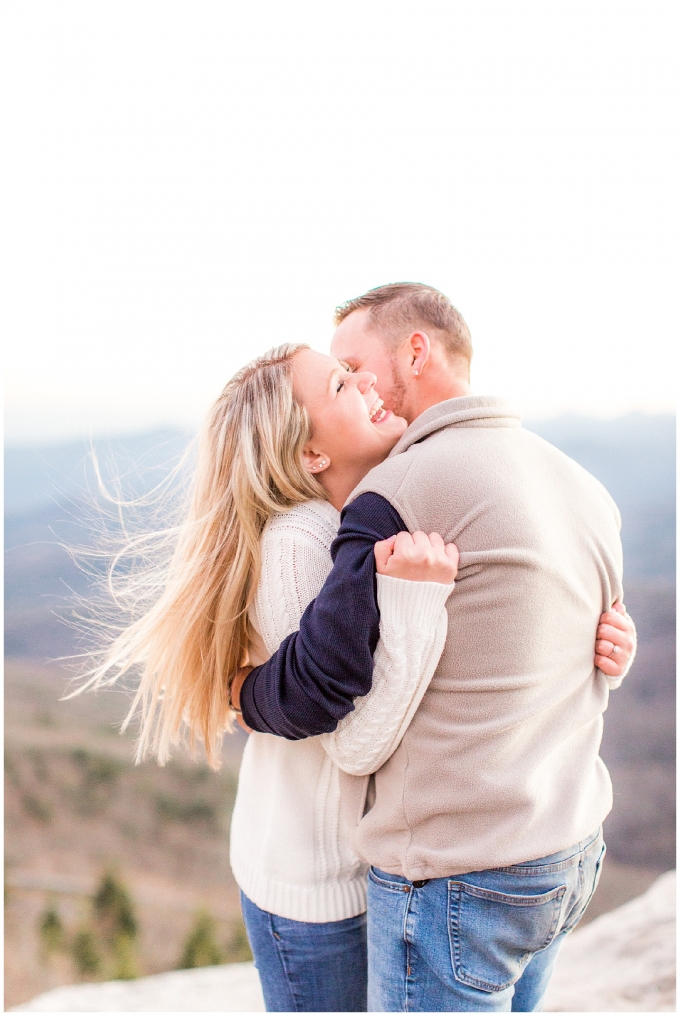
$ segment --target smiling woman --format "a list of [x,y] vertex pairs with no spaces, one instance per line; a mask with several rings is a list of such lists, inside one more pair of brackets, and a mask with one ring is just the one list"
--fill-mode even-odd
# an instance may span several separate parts
[[[235,676],[252,655],[252,644],[258,642],[250,615],[262,567],[260,541],[267,524],[300,504],[329,502],[334,518],[358,482],[387,456],[407,427],[405,420],[384,409],[371,372],[353,373],[337,360],[302,345],[283,345],[250,363],[230,380],[208,414],[199,437],[195,475],[183,521],[173,529],[132,541],[113,561],[109,583],[128,618],[134,618],[103,651],[79,690],[110,685],[129,675],[140,679],[126,722],[140,710],[142,720],[136,759],[141,760],[151,751],[164,764],[174,746],[187,735],[191,745],[200,737],[210,766],[218,767],[221,738],[233,722],[231,687]],[[156,537],[161,541],[160,564],[150,568],[140,561]],[[445,576],[449,567],[441,540],[430,553],[425,573],[442,557]],[[133,571],[120,582],[115,571],[122,559],[133,559]],[[401,561],[403,543],[386,549],[387,555]],[[391,575],[409,578],[409,565],[403,574],[393,560]]]
[[[84,687],[113,683],[129,672],[140,677],[130,716],[141,706],[140,760],[150,750],[163,762],[182,735],[202,739],[210,765],[219,766],[220,739],[232,720],[231,689],[235,672],[245,663],[263,662],[298,625],[302,613],[319,591],[331,567],[330,549],[340,522],[339,510],[358,481],[387,455],[406,429],[406,421],[383,408],[372,373],[352,373],[339,360],[290,344],[271,351],[235,374],[211,409],[201,433],[193,490],[183,523],[165,535],[169,558],[150,574],[135,568],[121,599],[138,617],[107,647]],[[352,848],[353,821],[341,809],[340,770],[362,777],[377,769],[396,747],[433,674],[447,631],[446,603],[457,571],[457,550],[435,534],[407,534],[396,511],[388,519],[393,539],[369,538],[363,571],[356,576],[355,603],[364,620],[375,613],[376,583],[380,614],[373,653],[365,658],[365,686],[354,702],[342,700],[343,717],[327,738],[285,739],[253,733],[245,751],[232,827],[231,865],[242,892],[243,913],[270,1010],[366,1011],[365,865]],[[284,941],[295,987],[277,977],[279,943]],[[144,557],[145,543],[130,545],[130,554]]]
[[308,468],[320,477],[331,502],[339,511],[352,490],[371,468],[383,460],[406,429],[406,421],[385,409],[376,389],[376,376],[368,372],[353,373],[337,360],[310,349],[302,349],[293,357],[293,394],[308,412],[312,428],[312,434],[303,451],[304,461]]

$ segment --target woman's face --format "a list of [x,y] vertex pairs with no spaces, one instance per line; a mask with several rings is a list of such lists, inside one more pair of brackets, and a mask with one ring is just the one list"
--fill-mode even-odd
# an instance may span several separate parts
[[329,471],[347,469],[354,471],[360,468],[365,472],[383,460],[394,446],[407,427],[405,420],[381,408],[381,401],[375,387],[376,376],[368,372],[352,373],[336,359],[306,348],[293,356],[293,384],[294,396],[308,411],[312,425],[313,437],[309,444],[307,457],[312,471],[324,471],[320,463],[324,458]]

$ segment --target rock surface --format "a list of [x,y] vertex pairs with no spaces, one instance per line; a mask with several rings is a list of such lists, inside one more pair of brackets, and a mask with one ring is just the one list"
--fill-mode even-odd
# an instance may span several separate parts
[[96,984],[83,984],[63,987],[44,993],[24,1005],[15,1007],[12,1011],[72,1012],[264,1012],[264,1005],[257,973],[252,963],[241,963],[188,970],[174,971],[132,981],[113,981]]
[[[656,881],[646,893],[618,909],[600,917],[568,938],[563,947],[544,1007],[547,1012],[654,1012],[675,1011],[675,872],[669,872]],[[257,974],[252,964],[232,964],[187,971],[176,971],[128,982],[117,981],[64,987],[46,993],[11,1011],[79,1012],[262,1012],[264,1007]]]
[[662,876],[642,895],[615,910],[603,915],[566,939],[545,999],[544,1012],[654,1012],[675,1011],[675,917],[676,873],[669,872]]

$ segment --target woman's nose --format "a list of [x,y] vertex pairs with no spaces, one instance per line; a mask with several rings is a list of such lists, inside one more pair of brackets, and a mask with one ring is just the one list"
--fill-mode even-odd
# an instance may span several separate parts
[[365,394],[370,388],[376,384],[377,376],[369,372],[361,372],[353,375],[356,380],[357,386],[362,394]]

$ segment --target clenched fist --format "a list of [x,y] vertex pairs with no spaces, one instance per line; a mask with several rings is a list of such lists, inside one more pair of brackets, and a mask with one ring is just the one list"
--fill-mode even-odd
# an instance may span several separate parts
[[376,543],[374,549],[377,573],[392,577],[414,581],[438,582],[447,585],[453,583],[457,574],[459,558],[459,553],[455,544],[445,544],[441,536],[436,533],[427,534],[418,531],[412,534],[403,531],[393,537]]

